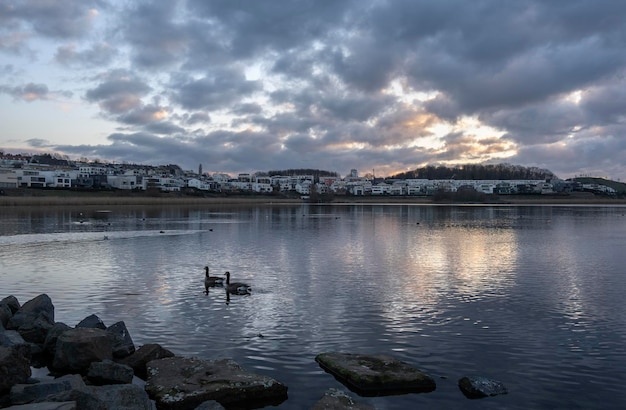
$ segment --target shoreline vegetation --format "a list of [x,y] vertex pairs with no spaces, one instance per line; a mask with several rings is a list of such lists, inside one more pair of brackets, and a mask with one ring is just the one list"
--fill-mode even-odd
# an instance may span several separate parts
[[[0,207],[34,207],[95,206],[193,206],[216,205],[290,205],[307,203],[314,204],[321,204],[297,197],[277,195],[219,195],[203,196],[183,195],[172,193],[147,193],[124,195],[110,191],[90,192],[55,190],[28,190],[5,191],[0,197]],[[425,196],[336,196],[323,204],[400,204],[465,205],[592,205],[626,205],[626,199],[601,196],[588,193],[577,193],[564,195],[484,195],[479,198],[464,198],[451,195],[443,197]]]

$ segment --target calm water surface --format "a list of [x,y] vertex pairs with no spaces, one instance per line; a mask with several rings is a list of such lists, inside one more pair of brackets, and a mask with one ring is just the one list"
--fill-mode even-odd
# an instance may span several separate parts
[[[15,295],[21,303],[46,292],[56,306],[56,319],[72,326],[91,313],[97,314],[108,325],[124,320],[136,344],[159,343],[180,355],[210,359],[230,357],[251,371],[273,377],[289,386],[289,398],[280,409],[309,409],[329,387],[346,389],[313,361],[318,353],[333,351],[390,354],[435,377],[437,389],[432,393],[366,398],[350,395],[379,409],[555,409],[622,408],[626,402],[626,303],[626,207],[544,206],[302,205],[265,207],[124,209],[0,209],[0,297]],[[459,392],[456,381],[464,375],[484,375],[504,382],[510,394],[472,402]],[[233,279],[247,281],[253,286],[253,295],[227,297],[223,289],[215,288],[205,295],[202,280],[206,264],[216,276],[230,270]]]

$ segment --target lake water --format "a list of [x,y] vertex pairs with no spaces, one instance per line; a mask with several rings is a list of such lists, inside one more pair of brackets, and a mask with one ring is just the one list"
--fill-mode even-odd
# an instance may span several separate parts
[[[232,358],[249,371],[270,376],[288,385],[289,397],[279,409],[309,409],[330,386],[347,390],[313,361],[317,354],[330,351],[389,354],[431,375],[438,385],[435,392],[381,397],[352,397],[381,409],[556,409],[623,408],[626,399],[626,207],[540,206],[304,205],[185,208],[0,209],[0,297],[15,295],[21,303],[46,292],[55,304],[56,320],[73,326],[89,314],[96,314],[108,325],[124,320],[136,345],[159,343],[180,355],[204,358]],[[464,375],[482,375],[504,382],[510,394],[478,400],[466,400],[456,385]],[[234,280],[246,281],[254,287],[252,295],[227,297],[223,289],[214,288],[205,296],[203,282],[205,264],[215,276],[230,271]]]

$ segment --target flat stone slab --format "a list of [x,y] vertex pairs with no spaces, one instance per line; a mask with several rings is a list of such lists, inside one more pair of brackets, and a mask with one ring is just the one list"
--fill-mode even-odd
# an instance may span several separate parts
[[498,381],[479,376],[470,377],[466,376],[458,380],[458,385],[463,394],[468,398],[475,399],[504,394],[508,394],[508,391],[504,384]]
[[430,392],[436,390],[436,383],[432,378],[406,363],[386,355],[371,355],[331,352],[319,354],[315,359],[321,367],[332,375],[352,391],[362,396],[380,396],[401,394]]
[[324,395],[311,409],[312,410],[375,410],[375,407],[363,403],[359,403],[352,399],[349,395],[342,391],[337,389],[331,388],[326,391]]
[[145,389],[160,409],[190,410],[208,400],[214,400],[227,408],[256,408],[268,405],[278,405],[287,399],[287,386],[269,377],[247,372],[231,359],[211,360],[204,360],[197,358],[172,357],[150,361],[147,365],[148,376]]

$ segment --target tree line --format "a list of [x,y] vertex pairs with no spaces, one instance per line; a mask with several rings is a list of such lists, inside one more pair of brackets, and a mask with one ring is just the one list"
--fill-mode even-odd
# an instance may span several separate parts
[[313,175],[316,181],[318,181],[320,177],[339,177],[339,174],[337,172],[321,170],[317,169],[289,169],[285,170],[272,170],[265,173],[257,173],[257,175],[263,175],[261,174],[272,176],[276,175],[281,176],[308,175]]
[[451,167],[430,165],[410,171],[404,172],[392,176],[391,179],[419,179],[442,180],[448,179],[465,180],[534,180],[555,178],[555,176],[550,170],[533,167],[526,167],[517,165],[505,164],[489,164],[485,165],[477,164],[468,164]]

